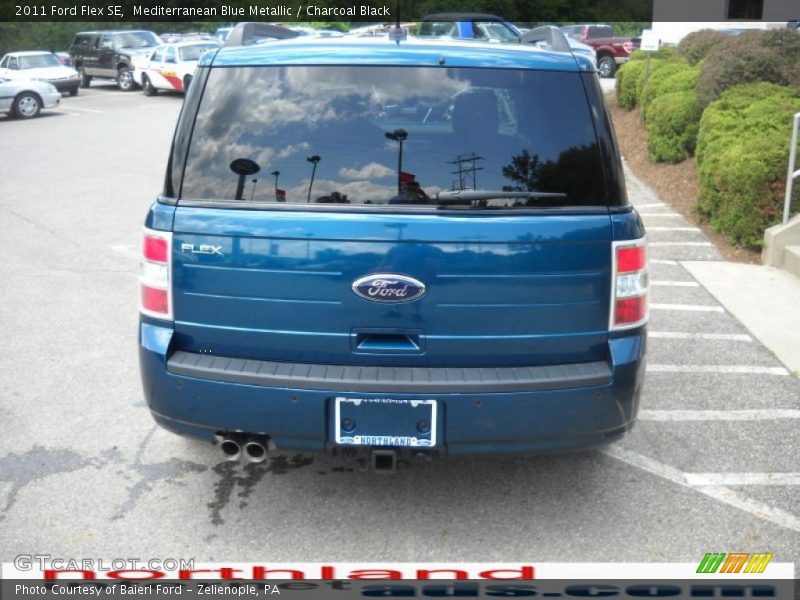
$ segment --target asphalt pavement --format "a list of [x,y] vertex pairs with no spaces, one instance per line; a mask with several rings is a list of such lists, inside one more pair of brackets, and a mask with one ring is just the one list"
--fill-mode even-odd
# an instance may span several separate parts
[[245,466],[221,461],[218,449],[176,436],[155,427],[142,398],[136,353],[138,248],[143,217],[159,191],[181,96],[152,97],[96,86],[30,122],[0,118],[0,230],[3,234],[0,292],[0,562],[39,551],[62,557],[194,558],[200,561],[699,561],[706,552],[764,551],[782,563],[800,560],[800,381],[693,277],[681,262],[722,260],[710,241],[630,174],[629,195],[643,216],[651,243],[652,312],[647,377],[639,425],[621,441],[602,450],[552,457],[484,458],[441,461],[388,476],[352,470],[321,456],[273,456],[266,464]]

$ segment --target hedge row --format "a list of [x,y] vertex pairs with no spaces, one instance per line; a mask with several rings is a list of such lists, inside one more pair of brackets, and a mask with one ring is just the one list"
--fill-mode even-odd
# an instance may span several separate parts
[[690,65],[696,65],[706,58],[713,48],[731,38],[731,36],[718,31],[709,29],[705,29],[691,33],[681,40],[678,46],[678,54],[684,58]]
[[[662,53],[663,59],[651,58],[649,70],[645,67],[646,61],[637,59],[627,62],[619,71],[617,77],[617,99],[620,106],[629,110],[638,105],[642,108],[647,135],[650,159],[660,162],[679,162],[693,155],[701,112],[697,106],[694,90],[699,76],[699,69],[676,57],[673,51]],[[649,71],[645,82],[645,70]]]
[[744,33],[740,36],[730,36],[707,30],[688,35],[676,50],[668,47],[651,56],[649,69],[645,67],[646,53],[636,51],[617,74],[617,97],[620,107],[630,110],[639,105],[642,111],[651,161],[680,162],[696,153],[699,177],[698,212],[735,244],[756,248],[762,246],[764,230],[779,221],[782,208],[792,117],[800,108],[800,33],[787,29]]
[[757,248],[762,246],[765,229],[779,221],[783,203],[784,188],[790,141],[792,116],[800,110],[800,90],[770,83],[762,82],[737,86],[725,92],[705,109],[700,122],[697,147],[697,157],[700,188],[698,203],[698,211],[707,217],[714,228],[723,233],[735,244]]
[[703,108],[717,98],[726,90],[737,85],[762,81],[785,85],[791,84],[800,85],[800,74],[797,66],[800,61],[800,35],[791,29],[758,32],[749,32],[722,42],[713,47],[703,62],[696,90],[698,100]]
[[653,101],[644,124],[647,132],[649,154],[652,161],[679,163],[694,154],[700,120],[702,113],[697,104],[694,91],[683,91],[671,92],[659,96]]

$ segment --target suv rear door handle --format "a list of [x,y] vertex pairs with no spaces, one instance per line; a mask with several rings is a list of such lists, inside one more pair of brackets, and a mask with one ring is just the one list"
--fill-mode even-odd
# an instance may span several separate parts
[[351,344],[353,352],[364,353],[376,353],[380,354],[391,353],[412,353],[419,354],[424,352],[424,334],[418,331],[410,332],[398,332],[374,330],[370,331],[353,331],[351,335]]

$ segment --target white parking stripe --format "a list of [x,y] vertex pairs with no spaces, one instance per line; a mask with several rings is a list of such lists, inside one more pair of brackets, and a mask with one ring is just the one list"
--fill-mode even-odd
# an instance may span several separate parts
[[645,218],[655,217],[672,218],[683,218],[682,215],[674,213],[639,213],[639,216]]
[[791,530],[800,532],[800,518],[778,508],[773,507],[747,497],[741,496],[729,488],[722,486],[693,486],[688,484],[685,474],[675,468],[629,450],[623,448],[617,444],[605,447],[601,452],[606,455],[679,485],[690,489],[759,518]]
[[646,228],[648,232],[655,231],[668,231],[691,232],[695,232],[700,233],[702,229],[694,227],[683,227],[675,226],[677,227],[661,226],[650,226]]
[[660,264],[673,265],[677,265],[680,263],[679,262],[675,260],[665,259],[650,259],[647,261],[651,264]]
[[650,305],[650,309],[657,310],[693,311],[698,312],[716,312],[723,313],[724,309],[720,306],[712,305],[698,305],[654,303]]
[[72,110],[83,112],[87,112],[101,114],[104,112],[99,110],[93,109],[83,108],[75,106],[69,106],[69,109]]
[[650,283],[651,286],[681,287],[699,287],[699,283],[692,281],[681,281],[659,280],[651,280]]
[[650,242],[647,244],[651,247],[678,246],[706,247],[713,246],[712,242],[692,242],[680,241],[678,242]]
[[787,486],[800,485],[800,473],[686,473],[685,475],[688,485],[693,486],[718,486],[722,485],[727,486],[750,485],[778,485]]
[[649,421],[757,421],[792,419],[800,419],[800,410],[792,409],[758,409],[756,410],[640,410],[639,419]]
[[644,204],[634,204],[634,208],[638,209],[645,208],[656,208],[667,207],[666,204],[662,203],[646,203]]
[[141,257],[137,251],[133,250],[131,246],[123,245],[114,245],[110,248],[118,253],[134,259],[139,260]]
[[788,376],[789,372],[786,368],[782,367],[748,366],[750,365],[682,365],[660,364],[648,364],[645,369],[649,372],[695,373],[739,374],[759,374],[783,376]]
[[676,339],[690,339],[709,340],[732,341],[752,342],[753,338],[746,334],[731,334],[709,333],[677,332],[648,331],[648,337],[653,338]]

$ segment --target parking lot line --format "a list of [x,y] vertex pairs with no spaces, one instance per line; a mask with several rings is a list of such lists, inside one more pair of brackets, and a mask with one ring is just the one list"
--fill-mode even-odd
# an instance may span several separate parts
[[650,410],[642,409],[639,413],[639,419],[649,421],[756,421],[767,420],[800,419],[800,410],[788,409],[706,410]]
[[722,313],[725,311],[721,306],[713,305],[665,304],[661,303],[653,303],[649,305],[650,309],[657,310],[689,311],[702,312],[717,312]]
[[657,264],[674,265],[676,266],[680,264],[677,260],[665,259],[649,259],[648,263],[653,264]]
[[707,496],[719,502],[733,507],[759,518],[791,530],[800,532],[800,518],[783,510],[765,504],[747,497],[740,496],[732,490],[724,486],[714,485],[707,485],[693,486],[688,483],[686,474],[675,468],[622,447],[618,443],[600,450],[603,454],[681,486]]
[[694,281],[683,281],[661,280],[652,280],[649,282],[651,286],[682,287],[699,287],[698,283]]
[[691,339],[708,340],[731,341],[752,342],[753,338],[747,334],[704,333],[684,332],[654,331],[648,331],[648,337],[652,338],[675,339]]
[[657,208],[666,207],[668,206],[664,203],[658,202],[660,203],[650,203],[638,204],[634,204],[634,206],[637,210],[643,208]]
[[137,260],[137,262],[141,258],[138,252],[132,249],[132,247],[127,245],[112,245],[111,248],[114,251],[118,253]]
[[773,485],[789,486],[800,485],[800,473],[774,473],[685,473],[687,483],[691,486],[710,486]]
[[782,367],[748,366],[750,365],[683,365],[661,364],[648,364],[645,369],[649,372],[699,373],[738,374],[760,374],[782,376],[788,376],[789,372],[786,368]]
[[[69,110],[73,110],[83,112],[87,112],[99,114],[103,114],[103,111],[94,109],[83,108],[75,106],[69,106]],[[65,109],[61,108],[63,109],[61,110],[67,110]]]
[[653,247],[668,246],[682,246],[705,247],[709,247],[714,245],[710,242],[700,242],[680,241],[678,242],[649,242],[649,246]]
[[648,232],[653,231],[672,231],[691,232],[695,232],[700,233],[701,229],[694,227],[682,227],[678,226],[674,227],[664,226],[651,226],[646,228]]
[[683,218],[683,216],[679,214],[673,213],[639,213],[639,216],[645,218],[655,217],[670,218]]

